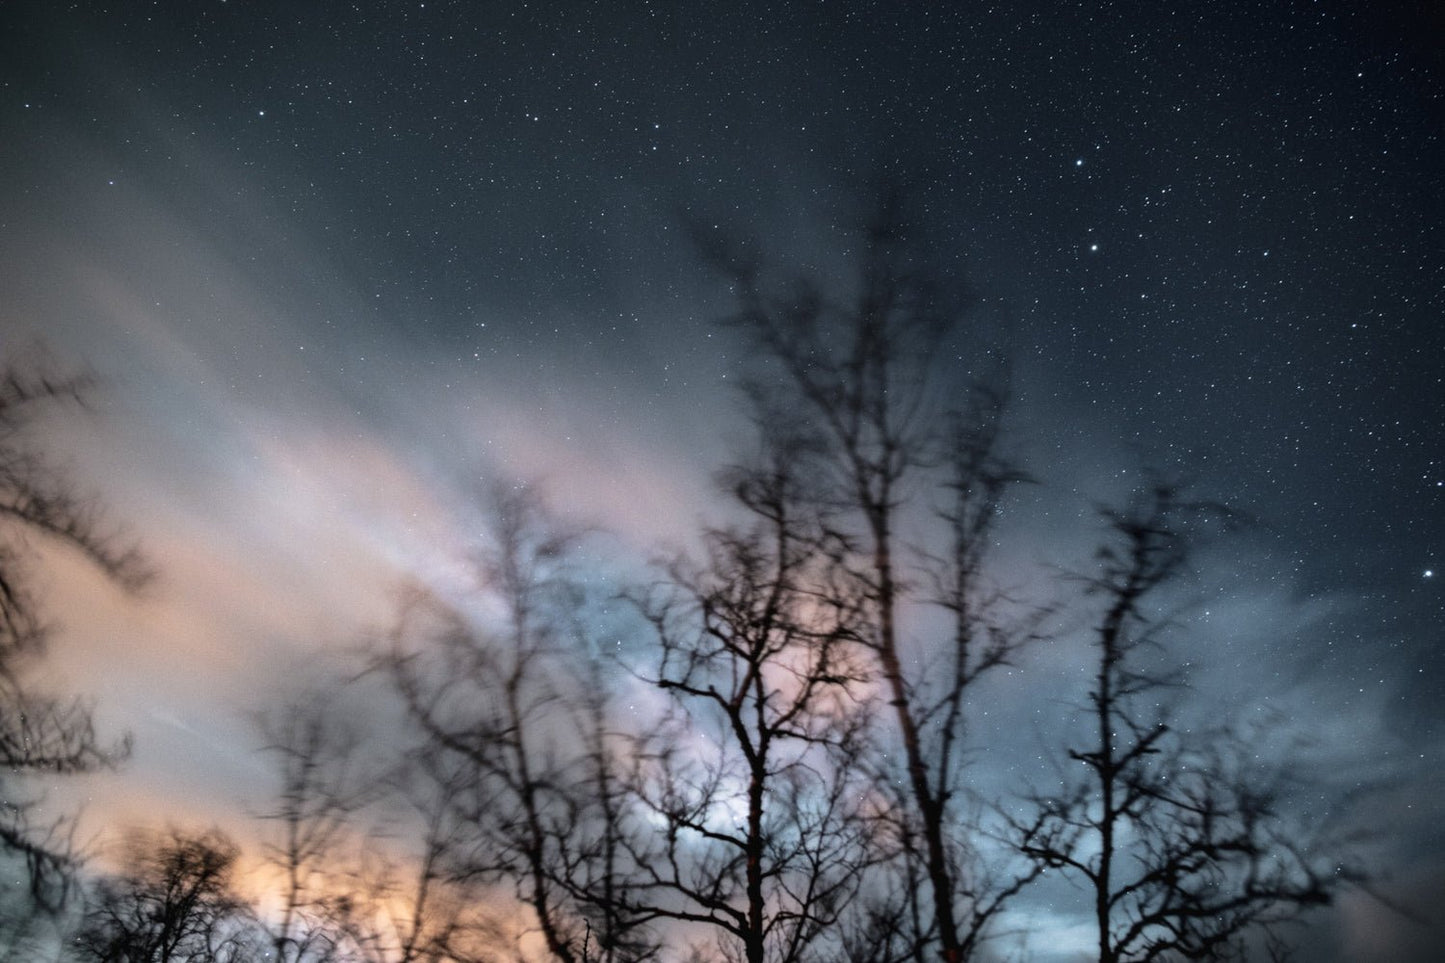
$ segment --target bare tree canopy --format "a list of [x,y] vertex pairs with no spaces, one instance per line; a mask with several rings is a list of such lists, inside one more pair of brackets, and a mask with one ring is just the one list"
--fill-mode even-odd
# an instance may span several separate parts
[[1093,632],[1096,672],[1086,707],[1093,729],[1093,741],[1067,751],[1077,775],[1059,795],[1038,795],[1031,819],[1016,822],[1020,849],[1042,869],[1059,870],[1078,878],[1092,895],[1100,963],[1137,963],[1165,959],[1229,959],[1245,952],[1244,939],[1255,931],[1328,901],[1340,886],[1357,878],[1308,848],[1297,827],[1280,818],[1277,782],[1246,762],[1245,744],[1223,729],[1187,737],[1171,726],[1171,708],[1181,681],[1178,668],[1160,667],[1157,655],[1172,622],[1159,608],[1162,591],[1187,571],[1196,544],[1208,526],[1231,520],[1228,511],[1216,504],[1192,499],[1176,485],[1157,481],[1139,492],[1127,508],[1103,511],[1108,536],[1098,551],[1098,572],[1083,579],[1087,592],[1102,603]]
[[57,378],[12,367],[0,375],[0,846],[27,863],[32,896],[43,907],[54,908],[64,895],[67,876],[75,863],[64,820],[39,821],[24,777],[41,773],[81,773],[114,764],[128,753],[128,739],[109,745],[97,736],[89,707],[83,701],[39,691],[31,674],[51,631],[32,580],[38,542],[76,553],[123,589],[137,590],[151,575],[140,553],[107,528],[95,503],[78,495],[63,473],[54,468],[37,446],[31,427],[50,409],[80,403],[91,384],[85,377]]
[[440,794],[450,832],[439,838],[438,872],[457,882],[501,888],[527,908],[550,956],[562,962],[644,960],[656,950],[645,913],[635,911],[628,889],[635,868],[625,844],[616,736],[611,730],[605,690],[597,685],[598,664],[585,633],[573,558],[578,537],[549,518],[536,492],[528,486],[498,482],[483,494],[493,527],[488,541],[473,556],[480,606],[492,615],[486,619],[426,592],[412,595],[381,659],[420,734],[423,747],[416,755],[418,770]]
[[249,910],[233,889],[233,876],[239,849],[225,836],[215,831],[192,833],[173,829],[165,833],[137,833],[130,841],[124,869],[119,876],[101,879],[96,885],[74,944],[76,960],[98,963],[245,963],[262,958]]
[[[899,193],[885,191],[867,221],[850,239],[856,280],[840,290],[825,290],[810,278],[771,279],[758,260],[713,232],[693,229],[705,258],[730,281],[739,309],[728,321],[749,340],[760,362],[747,385],[760,420],[793,419],[815,448],[813,463],[822,487],[813,497],[829,508],[828,526],[847,551],[854,584],[864,601],[862,639],[884,688],[905,789],[896,799],[905,809],[888,829],[896,849],[894,902],[884,902],[881,917],[916,921],[869,950],[880,959],[908,958],[929,948],[948,963],[958,963],[973,955],[994,917],[1031,874],[993,873],[978,863],[967,839],[960,796],[966,789],[963,743],[972,685],[990,670],[1005,664],[1034,636],[1039,614],[1019,612],[990,578],[986,562],[1001,501],[1012,486],[1027,479],[1003,446],[1000,430],[1006,399],[1001,369],[985,348],[955,372],[943,360],[965,350],[958,341],[969,299],[949,268],[910,231]],[[946,638],[917,638],[904,626],[910,610],[940,606],[952,621]],[[918,547],[905,541],[905,527],[941,509],[942,542]],[[890,784],[896,773],[880,768],[878,781]]]
[[648,821],[661,827],[639,850],[644,900],[656,916],[707,926],[724,954],[754,963],[785,963],[837,957],[841,923],[873,857],[860,801],[870,795],[859,761],[867,714],[860,617],[863,602],[843,567],[844,551],[822,523],[815,503],[806,497],[807,451],[800,438],[766,437],[760,459],[724,476],[748,522],[707,532],[705,562],[673,561],[667,579],[637,600],[658,637],[657,665],[643,671],[672,701],[674,712],[667,725],[638,739],[632,785]]

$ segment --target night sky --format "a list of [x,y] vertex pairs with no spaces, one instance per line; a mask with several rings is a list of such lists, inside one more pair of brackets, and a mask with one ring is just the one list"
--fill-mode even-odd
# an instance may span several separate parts
[[[1431,3],[750,3],[671,5],[659,2],[277,4],[211,0],[189,3],[0,4],[0,352],[101,376],[88,412],[46,425],[48,446],[142,543],[163,576],[143,599],[126,600],[58,554],[47,568],[59,635],[49,670],[68,687],[94,696],[102,725],[136,734],[136,755],[123,772],[87,783],[91,826],[163,818],[239,821],[261,767],[245,718],[297,664],[386,620],[401,577],[446,584],[480,518],[470,499],[480,474],[540,478],[561,513],[610,529],[614,557],[644,559],[666,542],[685,543],[713,509],[710,477],[742,434],[740,341],[716,323],[733,305],[686,238],[689,220],[716,225],[796,268],[835,278],[880,180],[905,189],[924,240],[971,285],[970,343],[991,343],[1012,361],[1015,446],[1042,482],[1013,502],[1007,563],[1024,574],[1085,557],[1093,502],[1125,493],[1144,464],[1182,472],[1259,523],[1208,553],[1195,584],[1207,601],[1192,617],[1203,711],[1273,711],[1308,744],[1301,757],[1354,794],[1345,809],[1384,818],[1367,846],[1386,894],[1426,912],[1445,878],[1445,284],[1442,18]],[[1318,928],[1337,959],[1424,960],[1445,938],[1439,922],[1411,924],[1355,893]],[[1048,715],[1083,656],[1041,653],[997,692],[1004,721]],[[1066,912],[1041,900],[1016,920],[1039,929],[1038,959],[1068,959]],[[1013,752],[1006,721],[983,757]]]

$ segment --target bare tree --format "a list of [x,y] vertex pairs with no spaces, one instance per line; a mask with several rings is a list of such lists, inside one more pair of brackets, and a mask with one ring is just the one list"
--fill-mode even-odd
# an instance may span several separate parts
[[26,792],[25,777],[39,773],[72,774],[113,765],[128,753],[129,740],[106,746],[98,737],[87,704],[37,690],[31,668],[43,654],[52,627],[46,622],[30,574],[36,560],[34,539],[76,553],[123,589],[136,590],[149,576],[139,552],[123,545],[105,527],[96,506],[77,495],[65,477],[36,449],[28,429],[46,410],[69,402],[78,403],[89,386],[86,380],[27,376],[12,367],[0,375],[0,847],[26,863],[31,897],[43,908],[53,909],[62,901],[75,859],[65,820],[37,823],[35,799]]
[[[970,849],[960,796],[966,790],[963,746],[969,693],[980,676],[1006,662],[1032,635],[1037,618],[1010,619],[1008,600],[987,578],[986,556],[1002,497],[1023,476],[1004,454],[998,429],[1004,393],[970,387],[964,372],[947,372],[941,364],[961,319],[964,301],[947,283],[947,272],[910,241],[896,197],[887,196],[860,237],[856,289],[834,298],[806,279],[775,287],[765,280],[757,263],[708,232],[697,232],[705,258],[729,277],[740,308],[730,322],[746,334],[764,364],[750,389],[766,408],[800,416],[824,452],[819,462],[840,535],[853,545],[851,564],[868,601],[866,639],[892,714],[909,817],[894,822],[899,857],[917,863],[901,870],[900,894],[920,916],[916,939],[934,946],[943,960],[956,963],[968,958],[1007,899],[1024,884],[1008,873],[981,873]],[[910,554],[903,534],[910,523],[918,525],[935,502],[942,502],[948,545]],[[950,637],[916,637],[905,628],[909,613],[929,604],[941,605],[953,617]],[[951,404],[950,392],[968,396],[962,405]]]
[[389,817],[369,832],[360,858],[350,872],[350,886],[341,902],[331,904],[331,930],[346,934],[347,958],[370,963],[486,963],[503,957],[503,948],[516,942],[516,934],[505,924],[510,914],[492,908],[494,894],[469,868],[470,846],[477,840],[472,826],[464,825],[469,808],[458,803],[476,788],[470,768],[439,757],[439,749],[425,746],[413,750],[388,780],[388,796],[383,802]]
[[166,833],[144,833],[133,836],[123,874],[98,881],[73,946],[76,960],[100,963],[242,963],[260,958],[261,935],[255,932],[250,908],[234,893],[231,880],[239,850],[230,840],[216,831],[194,834],[172,829]]
[[[605,727],[606,705],[581,695],[598,680],[578,678],[578,668],[594,667],[577,635],[577,587],[568,573],[575,537],[548,522],[536,494],[525,486],[496,485],[491,491],[492,544],[476,554],[480,593],[472,615],[423,593],[411,600],[383,661],[427,745],[440,782],[459,779],[462,787],[450,795],[457,829],[469,834],[450,870],[456,879],[508,886],[530,911],[548,953],[564,963],[577,963],[599,950],[607,960],[646,958],[653,950],[643,922],[629,915],[620,887],[627,874],[617,866],[627,855],[617,844],[620,820],[613,762]],[[591,706],[581,714],[566,711],[568,706]]]
[[1318,865],[1279,817],[1277,782],[1250,769],[1239,741],[1219,732],[1194,745],[1171,727],[1170,711],[1181,677],[1157,656],[1171,621],[1160,609],[1162,591],[1187,569],[1193,542],[1207,522],[1229,517],[1218,505],[1187,499],[1174,485],[1158,482],[1139,494],[1126,511],[1105,511],[1110,538],[1099,551],[1100,571],[1086,580],[1086,588],[1103,602],[1093,634],[1097,669],[1087,705],[1094,732],[1092,742],[1068,754],[1080,776],[1059,795],[1038,796],[1034,818],[1017,822],[1021,849],[1040,866],[1080,878],[1091,894],[1100,963],[1136,963],[1161,959],[1230,959],[1248,930],[1292,916],[1302,908],[1327,902],[1333,889],[1347,879]]
[[[629,779],[634,741],[633,733],[617,730],[612,705],[615,695],[607,685],[598,684],[614,666],[594,645],[586,645],[587,656],[580,661],[591,684],[580,688],[573,729],[580,737],[584,755],[574,770],[578,778],[577,789],[559,799],[567,811],[561,822],[571,828],[566,845],[558,846],[556,880],[570,895],[584,921],[583,963],[642,963],[658,956],[662,945],[650,925],[651,917],[636,906],[638,823]],[[585,629],[576,625],[575,635],[582,639]]]
[[862,793],[856,759],[863,718],[858,696],[865,678],[858,633],[862,599],[849,589],[842,546],[830,537],[817,512],[817,499],[804,496],[809,448],[801,438],[767,439],[760,463],[730,473],[730,489],[751,520],[744,525],[707,532],[705,563],[673,562],[667,580],[640,602],[661,643],[653,683],[673,698],[677,713],[671,723],[638,743],[636,793],[658,827],[636,859],[644,874],[639,893],[649,914],[713,930],[726,959],[779,963],[834,958],[839,921],[861,884],[869,853],[856,801]]
[[355,824],[359,813],[380,794],[380,774],[361,765],[362,734],[342,716],[337,692],[315,686],[256,719],[265,752],[274,762],[280,780],[274,806],[261,815],[276,828],[272,840],[265,845],[265,857],[280,877],[278,915],[268,928],[277,963],[321,963],[338,958],[347,944],[356,907],[354,898],[345,892],[344,856],[358,843],[366,828]]

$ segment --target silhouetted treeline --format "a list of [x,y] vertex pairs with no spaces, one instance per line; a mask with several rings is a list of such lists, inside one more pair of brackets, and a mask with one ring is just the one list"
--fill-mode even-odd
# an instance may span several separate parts
[[[761,963],[985,960],[1033,885],[1061,874],[1077,883],[1079,915],[1093,920],[1100,963],[1236,958],[1356,877],[1286,817],[1273,774],[1242,762],[1242,744],[1224,728],[1196,737],[1172,724],[1186,688],[1168,653],[1181,642],[1160,604],[1205,536],[1228,529],[1234,516],[1173,481],[1147,476],[1127,503],[1101,509],[1094,568],[1064,576],[1046,606],[995,577],[1000,516],[1018,487],[1035,483],[1009,441],[1007,371],[960,336],[968,302],[889,198],[848,241],[857,277],[835,288],[775,274],[746,247],[696,227],[699,249],[737,298],[727,327],[749,348],[745,395],[756,431],[718,478],[718,511],[695,553],[657,559],[650,577],[619,585],[587,565],[588,534],[558,525],[531,486],[498,481],[478,494],[492,527],[469,558],[476,591],[454,597],[409,585],[394,622],[369,643],[364,664],[337,667],[353,680],[262,709],[256,722],[276,790],[259,815],[266,846],[244,857],[224,836],[180,830],[135,839],[119,875],[92,877],[64,916],[71,857],[8,802],[0,842],[29,865],[34,907],[60,911],[68,960],[459,961],[523,959],[610,963],[716,958]],[[1087,623],[1094,671],[1081,690],[1045,694],[1081,735],[1054,747],[1058,784],[1022,783],[1000,799],[998,774],[976,770],[980,680]],[[83,769],[110,763],[82,708],[29,694],[20,671],[44,639],[18,549],[0,541],[0,699],[7,802],[27,769]],[[140,571],[134,555],[113,551],[22,439],[26,406],[63,401],[73,385],[10,376],[0,399],[3,510],[12,523],[72,542],[106,573],[129,585]]]

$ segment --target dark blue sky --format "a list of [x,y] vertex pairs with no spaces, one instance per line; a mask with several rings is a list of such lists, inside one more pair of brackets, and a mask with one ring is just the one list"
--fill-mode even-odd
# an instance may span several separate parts
[[[738,368],[737,348],[711,324],[729,305],[682,235],[684,215],[714,222],[803,267],[838,272],[846,237],[881,177],[907,187],[924,236],[974,287],[976,330],[1013,358],[1018,444],[1047,486],[1018,506],[1030,556],[1067,555],[1079,546],[1078,514],[1143,462],[1177,467],[1261,522],[1253,536],[1211,558],[1205,583],[1231,586],[1240,639],[1220,644],[1220,666],[1247,693],[1262,674],[1279,680],[1300,729],[1327,731],[1368,782],[1409,802],[1388,845],[1404,895],[1441,883],[1440,778],[1445,731],[1445,247],[1441,237],[1445,115],[1440,16],[1429,3],[909,4],[417,3],[5,3],[0,16],[0,348],[46,341],[58,359],[94,365],[110,384],[111,428],[76,440],[75,458],[164,555],[229,557],[240,570],[275,573],[274,556],[311,571],[288,531],[313,524],[320,545],[370,545],[375,577],[426,568],[427,520],[408,529],[398,492],[450,506],[451,484],[481,462],[549,474],[563,504],[650,543],[706,512],[706,474],[724,455],[737,419],[725,376]],[[291,505],[270,528],[233,539],[238,522],[215,504]],[[231,606],[197,586],[191,622],[221,631]],[[139,695],[116,692],[116,718],[147,734]],[[257,629],[295,645],[320,614]],[[242,704],[246,667],[213,670]],[[140,752],[135,780],[167,777]],[[76,666],[105,661],[74,640]]]

